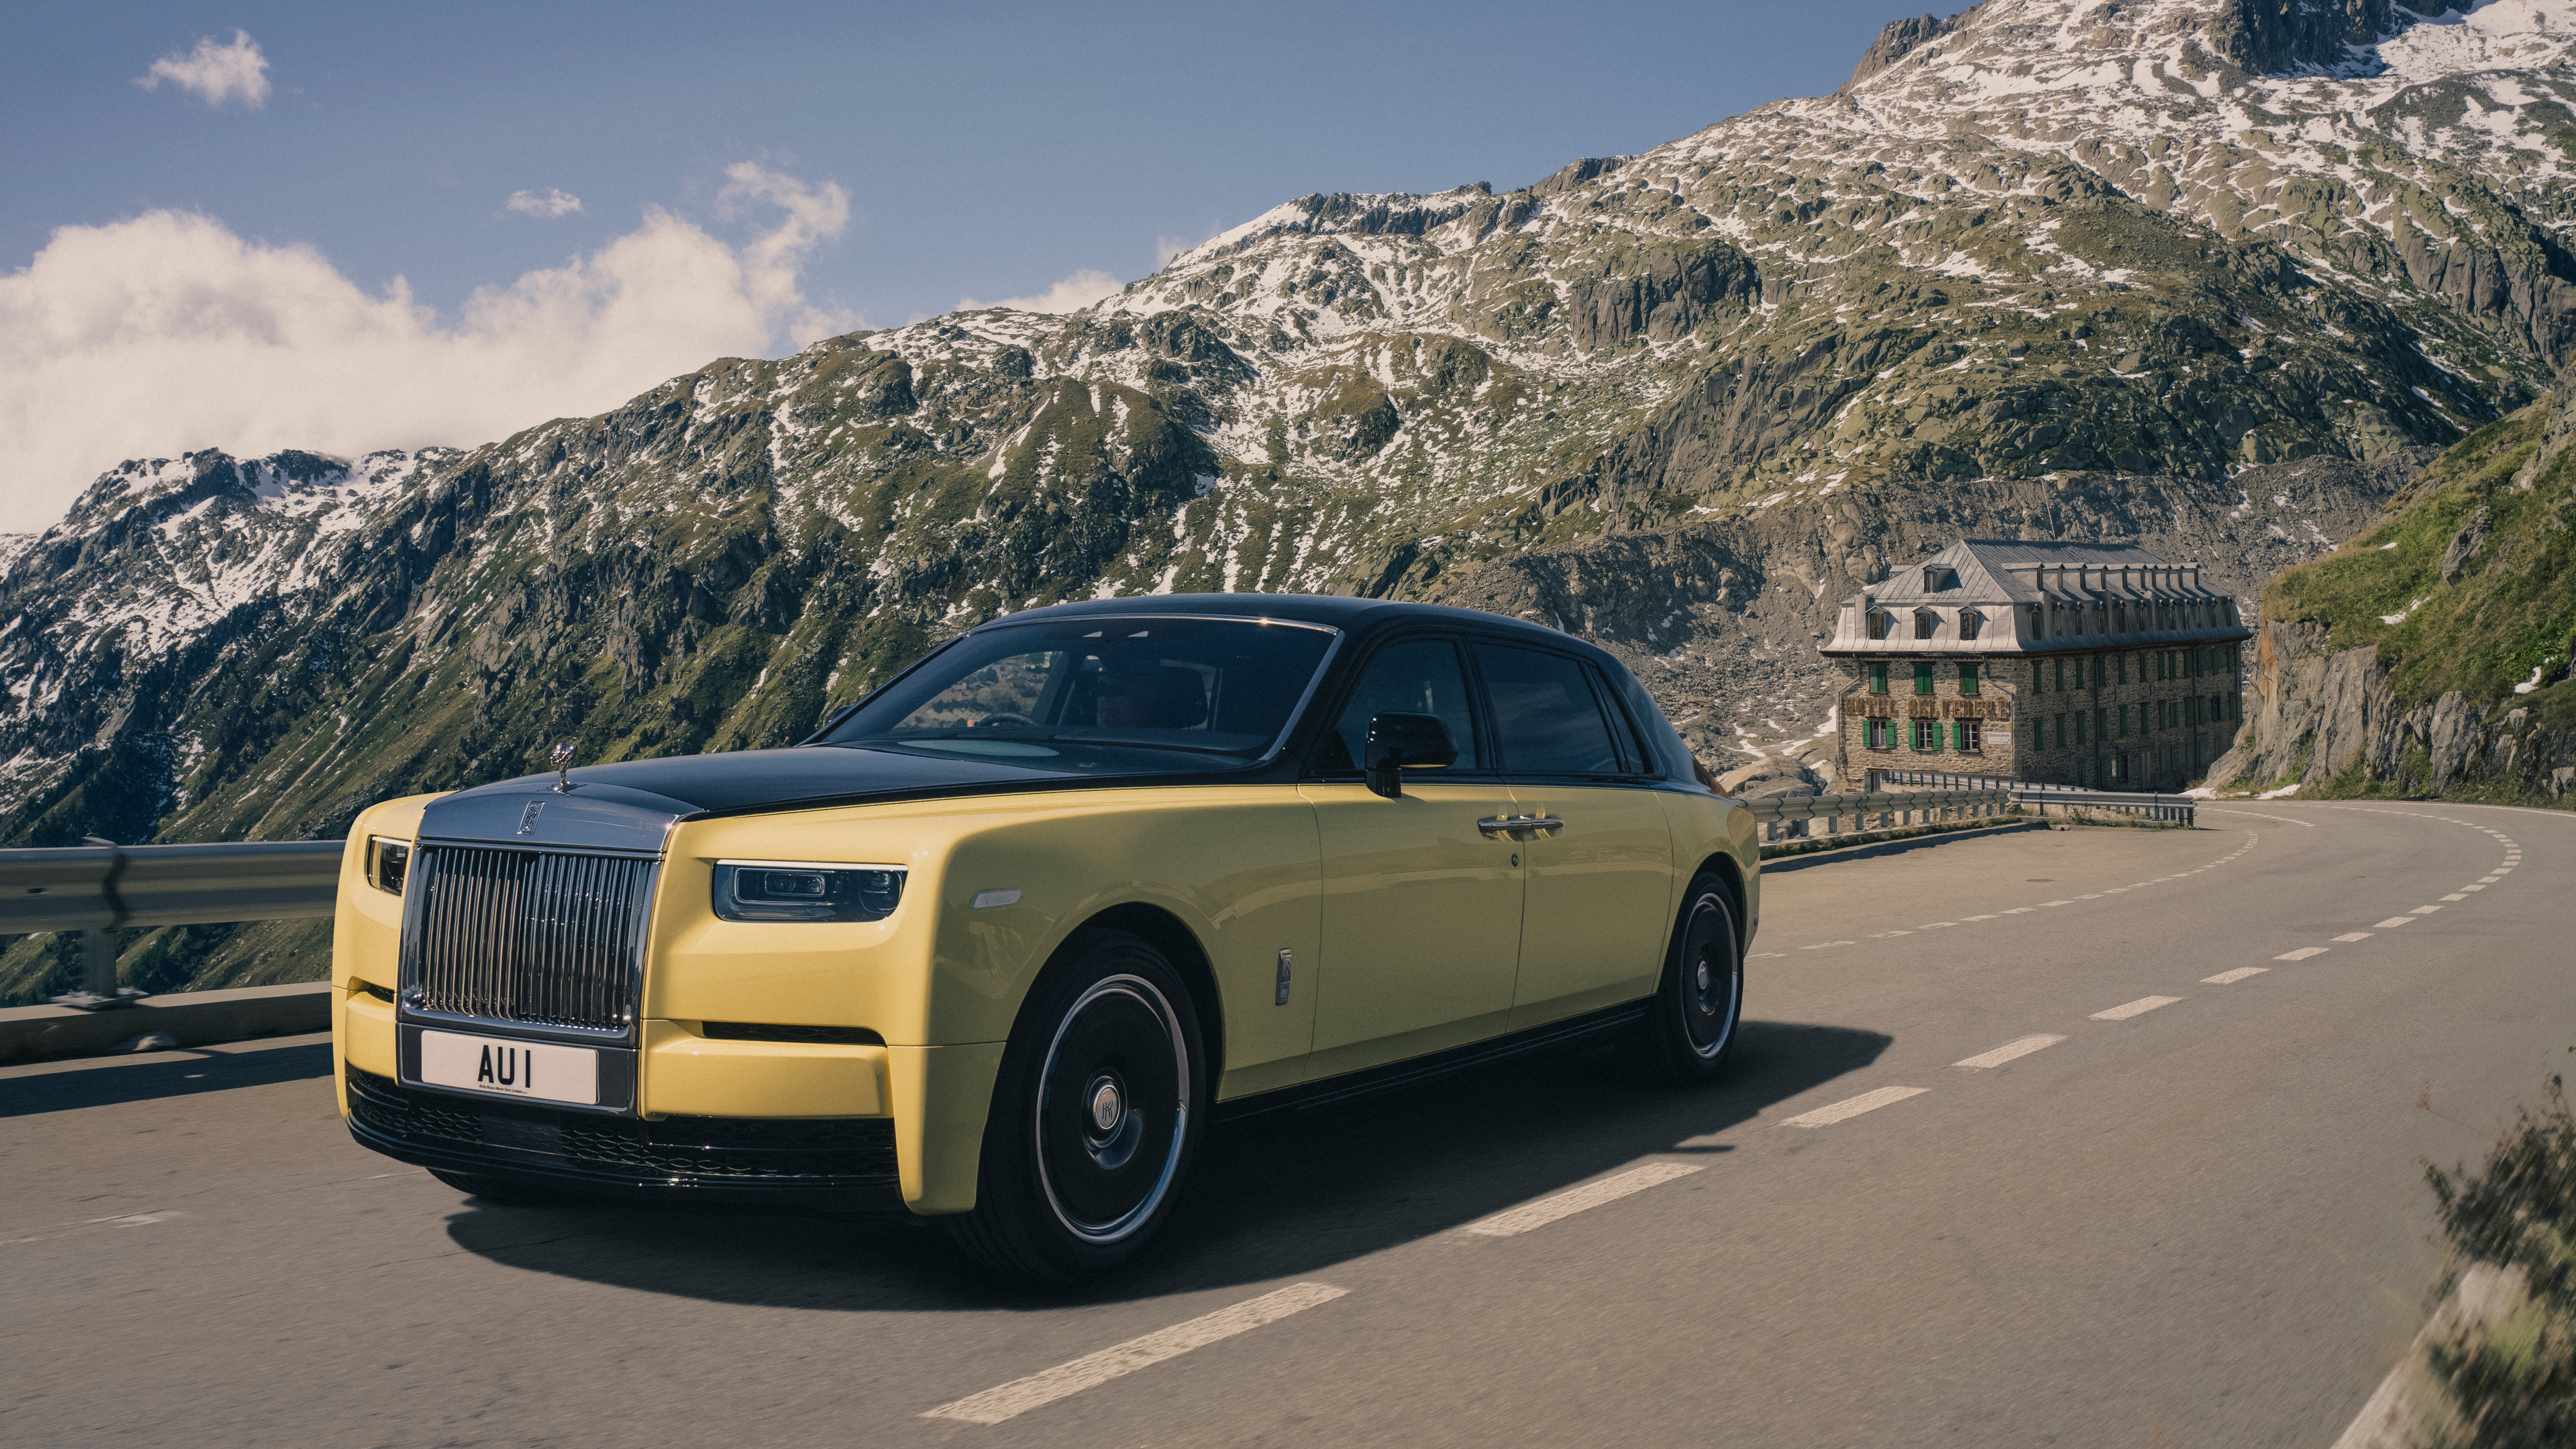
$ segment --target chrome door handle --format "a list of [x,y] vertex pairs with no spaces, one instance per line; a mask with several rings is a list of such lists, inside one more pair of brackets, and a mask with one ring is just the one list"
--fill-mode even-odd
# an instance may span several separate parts
[[1565,823],[1560,817],[1516,815],[1508,817],[1491,817],[1478,820],[1477,827],[1489,838],[1508,836],[1518,839],[1524,832],[1552,832],[1562,828]]

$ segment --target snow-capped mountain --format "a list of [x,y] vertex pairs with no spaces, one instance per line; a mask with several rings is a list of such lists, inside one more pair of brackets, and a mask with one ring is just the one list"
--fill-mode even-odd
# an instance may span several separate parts
[[1527,188],[1301,198],[1253,219],[1071,318],[986,310],[826,341],[781,362],[722,360],[597,418],[557,420],[467,452],[239,460],[208,452],[108,473],[54,530],[0,546],[0,842],[330,834],[370,799],[526,771],[544,740],[573,737],[585,759],[784,742],[941,635],[1003,611],[1068,597],[1190,589],[1347,590],[1492,606],[1586,632],[1630,657],[1711,757],[1809,732],[1826,690],[1809,646],[1823,610],[1854,586],[1959,534],[2116,534],[2197,559],[2242,588],[2351,534],[2428,452],[2541,395],[2576,342],[2570,171],[2576,168],[2576,0],[2501,0],[2430,18],[2372,0],[1990,0],[1956,17],[1891,25],[1837,95],[1775,103],[1638,156],[1584,159]]

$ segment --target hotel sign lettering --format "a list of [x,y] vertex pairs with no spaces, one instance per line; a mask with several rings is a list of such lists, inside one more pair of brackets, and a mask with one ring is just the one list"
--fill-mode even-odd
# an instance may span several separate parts
[[[1961,719],[2003,720],[2011,718],[2007,700],[2003,698],[1909,698],[1904,701],[1903,717],[1911,719]],[[1847,698],[1846,718],[1894,720],[1900,716],[1897,699],[1889,696],[1856,696]]]

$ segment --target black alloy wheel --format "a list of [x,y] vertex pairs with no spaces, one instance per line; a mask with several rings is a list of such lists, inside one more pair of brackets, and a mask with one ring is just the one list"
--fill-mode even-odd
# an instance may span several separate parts
[[1069,1282],[1111,1270],[1136,1255],[1167,1218],[1205,1120],[1206,1070],[1193,1003],[1178,973],[1152,944],[1124,932],[1102,930],[1078,934],[1039,981],[1012,1032],[988,1116],[977,1206],[948,1222],[959,1243],[987,1266],[1011,1276]]
[[1697,1083],[1717,1075],[1732,1052],[1740,1023],[1743,989],[1743,961],[1733,899],[1722,880],[1711,872],[1693,879],[1677,924],[1664,975],[1647,1017],[1646,1066],[1657,1077],[1679,1084]]

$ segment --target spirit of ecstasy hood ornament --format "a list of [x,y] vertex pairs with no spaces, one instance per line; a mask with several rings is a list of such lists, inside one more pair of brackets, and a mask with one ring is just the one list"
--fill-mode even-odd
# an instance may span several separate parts
[[558,784],[553,788],[559,793],[571,793],[574,787],[568,776],[569,763],[574,756],[574,745],[567,741],[560,741],[552,744],[548,756],[558,771]]

